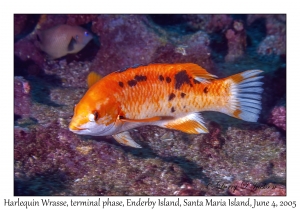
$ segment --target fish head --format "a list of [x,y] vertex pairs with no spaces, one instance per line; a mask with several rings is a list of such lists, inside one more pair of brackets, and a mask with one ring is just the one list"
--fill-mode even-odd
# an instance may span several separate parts
[[88,31],[82,28],[82,30],[80,30],[80,33],[76,34],[75,39],[76,37],[77,42],[83,44],[81,45],[86,45],[93,37],[91,33]]
[[75,52],[75,53],[79,51],[85,47],[88,43],[90,41],[94,38],[93,37],[91,33],[85,29],[80,27],[74,27],[74,30],[72,30],[72,37],[68,47],[69,53]]
[[116,105],[113,99],[98,92],[91,91],[91,87],[89,90],[74,108],[74,114],[69,125],[69,130],[77,134],[98,136],[112,135],[117,128],[116,123],[118,115],[118,110]]

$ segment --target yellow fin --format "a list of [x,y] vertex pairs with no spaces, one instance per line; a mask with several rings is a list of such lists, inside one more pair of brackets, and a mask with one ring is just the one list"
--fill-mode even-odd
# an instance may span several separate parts
[[137,122],[141,123],[146,122],[144,123],[149,122],[153,122],[158,121],[162,119],[163,118],[158,116],[154,117],[145,119],[128,119],[124,118],[121,116],[120,116],[117,118],[121,121],[126,122],[131,122],[135,123]]
[[218,76],[216,76],[207,72],[205,69],[198,65],[193,63],[186,63],[188,64],[183,64],[183,66],[182,67],[194,76],[194,78],[200,82],[202,82],[210,79],[214,79]]
[[87,83],[89,88],[103,77],[95,72],[90,72],[87,78]]
[[163,125],[161,126],[163,127],[171,129],[179,130],[186,133],[192,134],[207,133],[209,132],[207,128],[205,126],[202,118],[200,114],[198,113],[193,113],[184,117],[178,118],[177,119],[168,121]]
[[115,140],[119,143],[123,145],[129,146],[137,148],[143,148],[133,140],[130,135],[128,131],[125,131],[114,135],[112,135]]

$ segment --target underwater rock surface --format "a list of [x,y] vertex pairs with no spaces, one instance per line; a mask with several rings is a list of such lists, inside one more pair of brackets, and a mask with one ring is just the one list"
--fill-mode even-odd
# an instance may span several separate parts
[[[200,195],[237,195],[242,196],[261,195],[286,195],[286,108],[281,104],[286,104],[286,58],[285,41],[286,19],[285,15],[108,15],[15,15],[14,78],[14,195],[173,195],[177,196]],[[262,95],[263,110],[258,123],[249,123],[218,113],[202,113],[210,133],[194,135],[147,125],[130,131],[131,136],[144,148],[137,149],[119,145],[111,136],[103,137],[80,136],[68,131],[68,125],[75,106],[87,90],[86,77],[91,70],[104,75],[133,66],[154,63],[190,62],[196,63],[222,78],[249,69],[260,69],[264,71],[264,91]],[[59,24],[80,25],[94,33],[94,39],[79,53],[50,61],[34,44],[36,28],[47,29]],[[267,185],[276,186],[267,189]]]

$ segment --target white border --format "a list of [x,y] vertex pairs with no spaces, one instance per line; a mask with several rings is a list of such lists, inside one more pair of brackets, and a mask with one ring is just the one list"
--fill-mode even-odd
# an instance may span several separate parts
[[[187,1],[158,1],[96,1],[60,1],[56,0],[48,1],[37,1],[28,0],[24,1],[1,1],[0,5],[1,41],[1,48],[0,52],[1,56],[1,84],[0,88],[1,92],[1,131],[3,134],[1,137],[1,162],[0,203],[1,209],[17,209],[12,207],[2,207],[4,203],[4,198],[16,200],[18,198],[13,196],[13,13],[128,13],[208,13],[217,13],[228,14],[241,13],[245,14],[252,13],[287,13],[287,70],[287,109],[288,113],[287,134],[287,197],[258,197],[258,199],[280,202],[278,201],[282,200],[292,201],[297,199],[299,207],[299,189],[300,189],[298,177],[300,173],[299,166],[299,143],[300,139],[297,134],[297,130],[299,130],[298,114],[300,105],[298,100],[299,96],[299,80],[300,76],[299,63],[299,18],[298,4],[292,3],[297,1],[281,1],[281,2],[269,0],[261,1],[256,0],[248,1]],[[58,200],[70,200],[70,197],[51,197],[51,199]],[[127,197],[113,197],[113,199],[120,199],[125,201]],[[217,200],[220,199],[226,200],[229,198],[223,197],[212,197]],[[34,197],[22,197],[21,199],[31,200]],[[71,199],[81,200],[86,198],[76,197]],[[157,199],[162,197],[151,197]],[[164,209],[162,207],[154,209]],[[35,199],[40,199],[43,197],[39,197]]]

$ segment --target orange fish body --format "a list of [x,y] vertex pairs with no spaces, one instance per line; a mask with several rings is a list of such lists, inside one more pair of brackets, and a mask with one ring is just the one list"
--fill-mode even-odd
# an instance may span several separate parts
[[69,129],[76,133],[81,134],[101,136],[108,135],[112,135],[119,143],[135,147],[140,147],[130,136],[128,130],[137,127],[147,125],[155,125],[166,128],[179,130],[187,133],[196,134],[208,132],[199,112],[204,111],[218,111],[240,119],[252,122],[256,122],[261,109],[260,95],[262,82],[257,81],[262,77],[257,75],[262,72],[259,70],[251,70],[240,73],[227,78],[217,79],[200,66],[190,63],[185,63],[181,64],[153,64],[134,68],[130,68],[122,72],[115,72],[108,75],[92,85],[81,100],[76,106],[74,111],[74,115],[70,124]]

